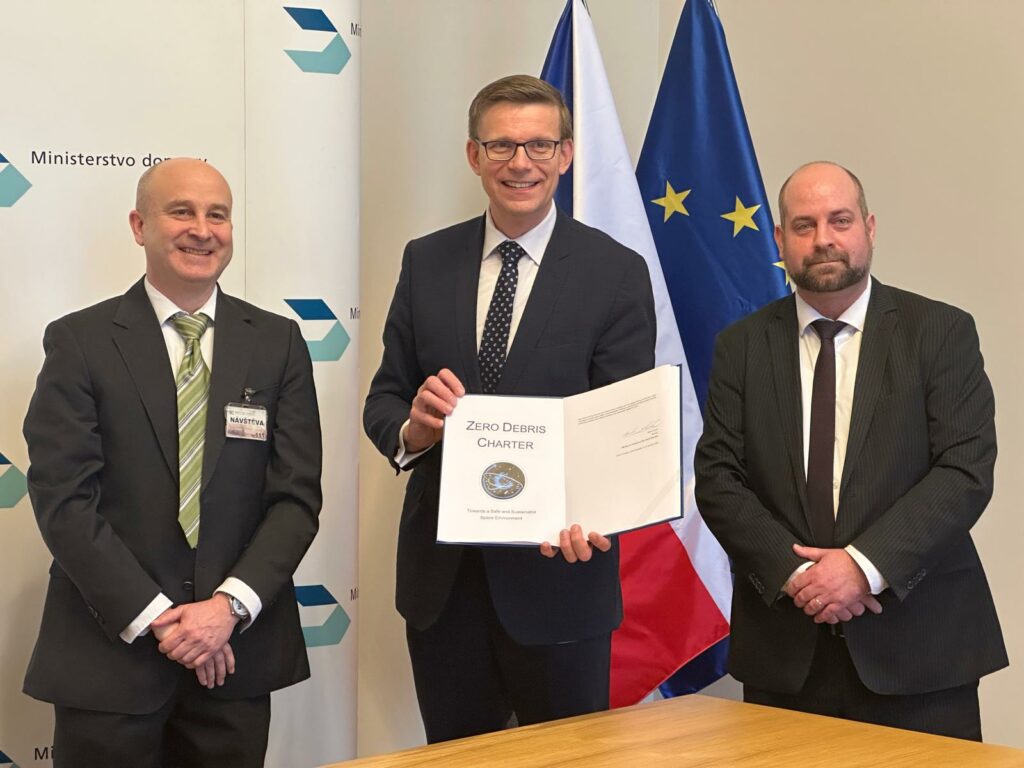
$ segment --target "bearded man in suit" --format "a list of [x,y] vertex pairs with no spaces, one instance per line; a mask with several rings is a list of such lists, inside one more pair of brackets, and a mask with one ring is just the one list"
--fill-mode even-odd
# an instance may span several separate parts
[[408,243],[384,332],[384,354],[365,404],[364,424],[369,437],[397,471],[411,469],[400,526],[397,569],[397,607],[404,618],[418,699],[428,741],[433,742],[501,729],[514,714],[520,725],[600,710],[608,707],[611,632],[622,619],[617,546],[609,538],[572,526],[538,552],[527,548],[454,546],[436,543],[443,416],[450,415],[465,392],[565,397],[618,381],[654,366],[655,326],[652,291],[645,263],[639,255],[558,210],[552,200],[560,177],[569,167],[573,154],[571,118],[557,89],[531,76],[510,76],[484,87],[471,104],[466,152],[469,165],[480,178],[489,203],[485,214]]
[[969,739],[981,739],[978,678],[1008,664],[991,593],[970,531],[991,498],[996,451],[993,392],[985,372],[973,319],[960,309],[879,283],[869,275],[876,227],[859,179],[836,163],[814,162],[797,169],[781,188],[776,239],[796,293],[765,307],[721,332],[716,344],[703,431],[696,453],[696,498],[705,520],[731,557],[735,574],[729,671],[743,683],[746,701]]
[[24,692],[55,705],[54,766],[250,767],[263,765],[270,717],[270,692],[310,676],[291,577],[317,531],[320,506],[321,438],[311,362],[297,324],[222,293],[216,283],[232,256],[231,191],[221,174],[201,160],[179,158],[163,162],[142,175],[129,221],[136,242],[146,250],[146,274],[127,293],[52,322],[44,334],[45,359],[24,425],[30,456],[29,492],[42,535],[54,558],[39,636],[25,680]]

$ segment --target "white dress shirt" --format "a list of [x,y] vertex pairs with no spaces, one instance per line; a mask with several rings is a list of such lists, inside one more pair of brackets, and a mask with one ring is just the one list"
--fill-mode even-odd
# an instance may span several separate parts
[[[488,209],[485,216],[485,229],[478,286],[476,317],[476,337],[478,350],[480,344],[492,296],[502,268],[502,259],[497,247],[507,240],[513,240],[525,251],[527,258],[519,258],[517,286],[513,304],[513,310],[506,353],[511,347],[543,257],[553,232],[557,216],[556,206],[552,203],[549,212],[537,226],[517,238],[510,238],[497,228]],[[405,452],[403,435],[408,419],[399,431],[399,447],[395,456],[396,463],[402,467],[428,450],[412,453]]]
[[[145,290],[159,322],[167,349],[171,370],[176,375],[185,353],[185,342],[171,321],[176,314],[183,311],[151,284],[147,277],[144,281]],[[173,605],[171,600],[161,592],[119,635],[126,642],[131,643],[138,637],[148,633],[151,622]],[[249,612],[249,619],[243,623],[243,631],[251,625],[262,608],[262,602],[253,590],[241,580],[229,576],[217,590],[239,599]],[[200,340],[200,351],[208,369],[212,372],[216,303],[219,289],[215,286],[210,298],[197,312],[205,314],[210,318],[210,324]]]
[[[845,461],[854,396],[855,382],[866,316],[871,290],[871,278],[867,286],[859,298],[837,319],[847,325],[835,336],[836,380],[835,434],[833,470],[833,515],[838,511],[840,485]],[[803,457],[806,476],[808,458],[814,370],[821,344],[820,338],[811,326],[814,321],[826,318],[806,302],[797,293],[795,297],[799,336],[799,346],[803,423]],[[872,595],[879,593],[889,585],[874,565],[853,546],[844,547],[866,575]],[[795,572],[800,573],[812,564],[806,563]]]

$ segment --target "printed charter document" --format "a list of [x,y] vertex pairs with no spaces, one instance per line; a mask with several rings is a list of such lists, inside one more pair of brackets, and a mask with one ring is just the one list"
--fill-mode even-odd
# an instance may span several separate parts
[[520,545],[557,542],[560,531],[577,522],[586,532],[617,533],[677,517],[681,515],[680,462],[680,372],[677,366],[662,366],[626,380],[568,398],[465,395],[445,422],[437,538],[439,542]]

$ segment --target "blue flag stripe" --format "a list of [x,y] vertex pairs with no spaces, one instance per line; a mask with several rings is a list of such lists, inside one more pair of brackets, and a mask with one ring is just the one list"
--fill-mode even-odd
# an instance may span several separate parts
[[[572,1],[568,1],[557,25],[539,78],[558,88],[571,114],[573,109],[573,78],[572,33]],[[571,166],[561,178],[555,194],[555,204],[571,216],[573,215],[573,170]]]

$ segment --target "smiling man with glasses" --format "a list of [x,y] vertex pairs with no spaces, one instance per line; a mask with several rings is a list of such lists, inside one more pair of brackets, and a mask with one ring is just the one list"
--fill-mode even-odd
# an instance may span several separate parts
[[646,371],[654,364],[655,324],[652,292],[646,265],[639,255],[559,211],[552,201],[561,175],[569,169],[573,154],[571,117],[558,91],[534,77],[519,75],[500,79],[481,90],[470,107],[466,152],[470,167],[480,178],[489,203],[484,215],[410,242],[384,331],[384,355],[364,407],[366,433],[397,470],[411,469],[398,542],[397,607],[404,618],[417,693],[428,741],[435,742],[499,729],[511,722],[534,723],[608,708],[610,638],[622,615],[616,542],[575,525],[539,550],[522,547],[469,547],[437,544],[436,535],[443,419],[465,393],[566,397]]
[[[554,209],[552,201],[560,176],[566,172],[572,160],[573,152],[571,116],[555,89],[538,79],[539,86],[507,77],[492,93],[483,90],[470,108],[469,139],[466,146],[467,156],[471,168],[479,177],[490,200],[489,215],[496,229],[510,239],[515,239],[538,226]],[[559,101],[520,101],[510,97],[537,98],[552,95]]]

